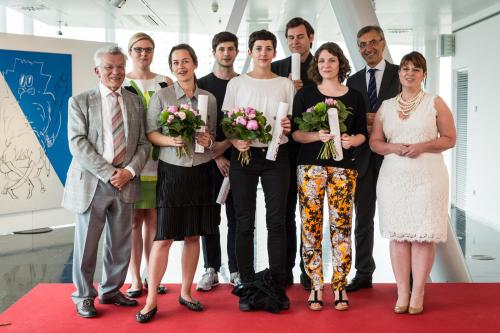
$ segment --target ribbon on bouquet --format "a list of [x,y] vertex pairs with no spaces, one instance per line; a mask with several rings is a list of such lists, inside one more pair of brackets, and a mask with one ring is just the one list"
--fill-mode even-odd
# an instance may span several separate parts
[[[198,111],[201,117],[205,124],[207,124],[207,117],[208,99],[208,95],[198,95],[197,100]],[[204,153],[205,148],[197,143],[196,142],[195,148],[195,152],[198,153]],[[197,129],[197,133],[198,132],[204,133],[205,131],[205,126],[204,126],[199,129]]]
[[289,104],[284,102],[280,102],[278,109],[276,113],[274,126],[272,134],[272,139],[268,146],[267,154],[266,155],[266,159],[273,161],[277,160],[276,159],[281,140],[283,133],[283,128],[281,125],[281,119],[287,116],[289,108]]

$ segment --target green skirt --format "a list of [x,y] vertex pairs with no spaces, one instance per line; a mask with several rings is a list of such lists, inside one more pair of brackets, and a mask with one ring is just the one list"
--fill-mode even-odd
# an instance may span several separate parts
[[141,200],[135,203],[134,206],[135,209],[155,209],[156,207],[156,181],[141,181]]

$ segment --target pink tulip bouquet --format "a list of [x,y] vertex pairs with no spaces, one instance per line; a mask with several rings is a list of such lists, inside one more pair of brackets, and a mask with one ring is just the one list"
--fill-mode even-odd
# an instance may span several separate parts
[[160,112],[158,119],[158,125],[164,135],[175,137],[179,137],[183,140],[184,144],[182,147],[177,147],[177,157],[180,158],[184,156],[188,156],[192,154],[195,131],[205,125],[204,121],[201,118],[198,111],[194,109],[188,104],[180,104],[180,106],[172,105]]
[[[330,130],[327,111],[331,108],[337,108],[338,114],[340,133],[343,133],[347,131],[347,126],[345,125],[345,121],[352,112],[350,112],[351,108],[347,108],[341,101],[332,98],[328,98],[323,102],[319,102],[315,105],[307,109],[306,112],[302,113],[301,117],[297,117],[293,120],[298,124],[298,130],[305,132],[313,132],[323,130]],[[326,159],[335,158],[337,154],[334,143],[336,139],[340,140],[340,138],[335,138],[324,143],[317,158],[320,159]]]
[[[267,124],[267,121],[262,112],[260,112],[251,107],[238,107],[226,113],[221,123],[222,128],[227,138],[231,140],[233,139],[244,140],[258,140],[262,143],[267,143],[272,139],[271,130],[271,125]],[[249,150],[245,152],[240,152],[238,158],[242,165],[248,165],[250,161],[250,157]]]

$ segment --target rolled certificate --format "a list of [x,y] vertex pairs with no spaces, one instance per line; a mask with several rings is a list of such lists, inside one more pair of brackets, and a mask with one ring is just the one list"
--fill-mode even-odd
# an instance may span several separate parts
[[327,111],[330,130],[330,134],[336,135],[335,136],[333,140],[334,140],[334,145],[336,153],[334,157],[334,161],[339,161],[343,159],[343,154],[341,142],[340,128],[339,127],[338,112],[336,108],[331,108]]
[[291,58],[291,79],[295,81],[296,80],[301,80],[300,73],[300,66],[301,68],[300,59],[300,54],[298,53],[292,53]]
[[230,188],[230,186],[229,177],[225,176],[223,180],[219,193],[215,202],[221,205],[225,204]]
[[[197,106],[198,104],[198,110],[202,120],[206,123],[207,123],[207,114],[208,100],[208,96],[206,95],[198,95],[197,102],[198,100]],[[198,153],[203,153],[204,151],[204,147],[198,144],[196,144],[195,148],[195,152]],[[205,127],[203,127],[199,129],[198,128],[197,132],[205,132]]]
[[276,116],[275,122],[272,134],[272,139],[268,146],[268,150],[266,155],[266,159],[273,161],[275,161],[278,151],[280,145],[281,139],[283,133],[283,129],[281,125],[281,119],[287,116],[289,108],[289,104],[284,102],[280,102]]

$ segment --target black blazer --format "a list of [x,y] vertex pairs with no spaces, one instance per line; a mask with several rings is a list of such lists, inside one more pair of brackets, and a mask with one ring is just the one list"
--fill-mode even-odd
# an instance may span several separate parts
[[[378,110],[382,102],[395,96],[401,91],[398,73],[399,66],[390,63],[386,61],[386,66],[383,75],[376,103],[374,110]],[[360,146],[356,148],[354,154],[355,158],[355,162],[359,177],[363,177],[366,171],[371,158],[375,159],[376,167],[380,168],[383,158],[382,156],[372,152],[369,146],[369,138]],[[371,112],[369,100],[367,92],[366,75],[366,67],[348,78],[346,83],[348,87],[359,91],[364,99],[367,113]]]

